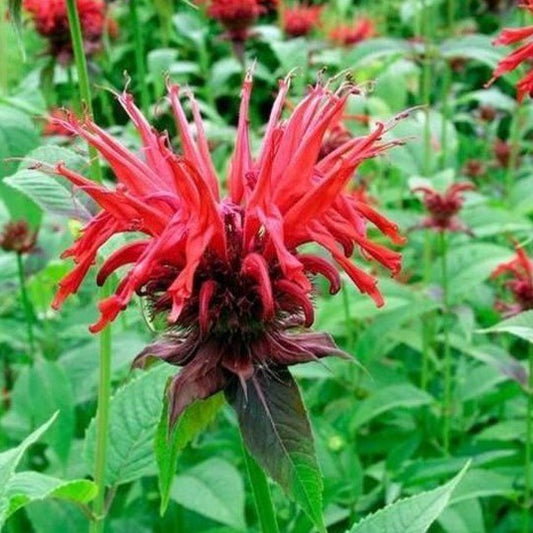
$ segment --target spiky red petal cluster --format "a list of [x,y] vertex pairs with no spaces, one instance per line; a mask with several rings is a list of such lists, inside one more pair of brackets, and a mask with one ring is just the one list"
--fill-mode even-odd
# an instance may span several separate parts
[[248,28],[255,22],[259,15],[265,11],[259,0],[211,0],[208,9],[208,14],[213,18],[221,23],[226,29],[230,37],[235,40],[245,40],[248,32]]
[[282,15],[282,23],[283,29],[288,36],[295,37],[306,36],[319,26],[322,10],[322,6],[311,6],[304,4],[297,4],[290,7],[286,6],[283,8]]
[[[281,120],[290,79],[283,80],[272,110],[259,155],[254,159],[250,151],[248,110],[252,81],[248,74],[243,87],[236,144],[228,175],[229,196],[222,199],[196,100],[189,95],[196,137],[187,121],[177,86],[169,85],[169,99],[178,125],[183,153],[178,156],[170,150],[166,136],[154,132],[126,92],[118,98],[141,135],[144,158],[136,156],[88,118],[81,122],[70,115],[61,123],[93,145],[109,163],[119,181],[115,191],[98,185],[59,164],[55,170],[89,195],[103,208],[84,228],[81,237],[62,256],[73,258],[77,266],[62,280],[53,306],[57,307],[80,286],[101,247],[115,234],[132,232],[144,235],[114,252],[101,267],[96,280],[100,285],[121,266],[132,265],[120,282],[114,295],[100,302],[101,319],[90,328],[94,333],[116,318],[136,293],[149,298],[155,313],[164,313],[179,332],[144,352],[140,360],[154,354],[186,367],[173,386],[174,416],[193,398],[205,397],[224,387],[230,373],[244,381],[258,364],[286,365],[316,358],[336,350],[328,335],[302,332],[299,337],[286,333],[288,329],[313,324],[312,275],[321,274],[330,281],[332,294],[340,290],[340,277],[335,265],[344,270],[362,292],[370,295],[379,306],[384,302],[373,277],[349,260],[357,247],[364,259],[374,259],[396,274],[400,269],[400,255],[367,238],[367,220],[396,242],[402,242],[396,226],[365,203],[343,191],[360,163],[400,143],[381,141],[389,126],[379,123],[368,135],[349,139],[324,158],[318,159],[324,136],[330,126],[338,121],[349,95],[357,91],[349,82],[335,92],[321,85],[315,86],[285,121]],[[300,250],[306,244],[316,244],[330,253],[332,259]]]
[[328,36],[333,43],[345,46],[352,46],[362,41],[375,36],[377,34],[375,25],[373,19],[362,17],[356,20],[351,24],[341,24],[336,26],[331,30],[329,31]]
[[507,316],[511,316],[524,311],[533,309],[533,259],[529,258],[523,248],[518,245],[515,245],[516,255],[511,261],[501,264],[494,270],[491,277],[494,279],[504,275],[512,277],[504,284],[510,291],[514,301],[513,303],[508,303],[504,301],[498,301],[496,307]]
[[470,230],[459,220],[457,216],[463,205],[463,192],[476,189],[474,185],[469,183],[459,183],[451,185],[443,194],[429,187],[421,186],[414,188],[414,192],[421,191],[424,195],[424,204],[429,214],[422,222],[420,226],[434,229],[438,231],[463,231],[470,234]]
[[[493,73],[493,78],[489,81],[489,85],[493,83],[499,77],[514,70],[524,63],[528,66],[529,70],[520,80],[517,84],[517,98],[520,102],[527,96],[533,96],[533,69],[530,68],[530,62],[533,58],[533,25],[521,28],[505,28],[494,42],[495,45],[510,45],[524,41],[519,47],[499,62],[497,67]],[[526,9],[533,13],[533,0],[525,0],[518,6]]]
[[[69,61],[72,55],[72,50],[70,38],[67,8],[65,0],[23,0],[23,8],[32,15],[36,29],[41,35],[49,40],[50,46],[50,53],[55,56],[63,63]],[[102,0],[76,0],[84,42],[85,53],[90,54],[99,50],[101,46],[101,40],[106,24],[106,3]]]

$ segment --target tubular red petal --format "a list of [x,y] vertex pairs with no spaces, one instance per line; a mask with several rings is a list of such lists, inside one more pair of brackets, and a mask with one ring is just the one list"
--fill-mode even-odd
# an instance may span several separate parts
[[305,291],[304,291],[297,285],[287,280],[283,279],[275,282],[275,289],[280,291],[288,295],[297,303],[304,313],[305,320],[304,325],[309,328],[313,323],[314,319],[314,313],[313,306]]
[[137,241],[122,247],[109,256],[100,269],[96,279],[97,285],[102,286],[110,275],[117,269],[123,265],[136,262],[145,250],[148,245],[147,241]]
[[258,283],[258,290],[263,306],[263,318],[270,320],[274,315],[275,308],[270,277],[267,264],[263,256],[256,253],[249,253],[244,260],[241,269],[241,273],[249,276]]
[[305,270],[313,274],[321,274],[330,282],[330,294],[335,294],[341,289],[341,281],[340,276],[337,270],[330,262],[325,259],[315,255],[305,254],[299,254],[297,257],[302,264]]
[[249,71],[246,75],[242,90],[236,143],[235,150],[230,164],[229,179],[229,186],[231,198],[234,203],[238,204],[242,201],[246,188],[245,177],[252,167],[252,160],[250,150],[249,134],[248,130],[249,122],[249,104],[252,85],[251,73]]
[[213,280],[209,280],[203,283],[202,283],[199,294],[199,320],[200,330],[202,334],[206,334],[208,331],[210,318],[209,313],[210,309],[209,308],[212,298],[215,292],[217,287],[217,283]]

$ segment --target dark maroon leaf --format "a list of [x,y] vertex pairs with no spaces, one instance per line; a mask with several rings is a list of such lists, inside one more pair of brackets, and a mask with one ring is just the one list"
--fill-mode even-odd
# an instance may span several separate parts
[[236,381],[227,391],[228,400],[237,412],[244,441],[250,452],[262,467],[301,506],[320,531],[325,531],[322,516],[322,478],[316,459],[311,429],[298,387],[288,370],[284,369],[270,370],[265,371],[259,370],[245,384],[245,388]]

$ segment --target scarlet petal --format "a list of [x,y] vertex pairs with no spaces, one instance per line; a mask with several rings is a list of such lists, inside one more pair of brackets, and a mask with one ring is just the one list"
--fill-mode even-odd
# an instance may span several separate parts
[[215,292],[217,287],[217,283],[212,280],[208,280],[201,285],[199,296],[199,319],[200,331],[205,334],[208,330],[209,326],[209,306],[212,298]]
[[258,285],[258,290],[263,306],[263,314],[265,319],[268,320],[273,317],[275,309],[274,308],[274,301],[268,266],[264,258],[260,255],[256,253],[250,253],[245,258],[241,270],[243,274],[248,275],[257,281]]
[[307,255],[301,254],[297,257],[302,263],[305,269],[306,270],[314,274],[320,273],[330,282],[330,294],[335,294],[341,289],[341,281],[340,276],[336,268],[329,262],[325,259],[314,255]]
[[100,287],[105,283],[106,279],[117,269],[123,265],[136,262],[145,250],[148,245],[147,241],[141,241],[132,243],[121,248],[114,252],[104,263],[100,269],[97,278],[97,283]]

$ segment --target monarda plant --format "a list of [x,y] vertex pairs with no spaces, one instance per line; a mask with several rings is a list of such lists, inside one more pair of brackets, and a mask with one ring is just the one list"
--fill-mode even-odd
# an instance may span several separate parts
[[114,294],[99,303],[101,315],[90,331],[99,332],[122,312],[135,294],[147,300],[153,315],[166,318],[167,330],[135,358],[134,365],[143,367],[156,358],[181,369],[168,385],[169,421],[173,426],[189,405],[222,391],[237,413],[246,446],[264,469],[287,489],[295,483],[293,466],[302,473],[315,465],[310,427],[297,386],[287,367],[342,353],[328,333],[314,332],[313,279],[318,274],[328,279],[332,295],[341,289],[340,271],[344,271],[361,292],[384,304],[375,278],[354,262],[354,257],[382,265],[394,275],[400,271],[401,255],[369,238],[367,226],[369,222],[396,244],[402,243],[397,226],[346,190],[360,164],[402,142],[382,140],[385,133],[400,117],[387,124],[377,123],[366,136],[348,138],[325,156],[320,155],[324,139],[341,118],[347,99],[361,93],[350,80],[335,89],[317,83],[285,119],[281,119],[291,79],[282,79],[258,154],[251,156],[248,111],[253,78],[248,73],[242,89],[236,144],[226,178],[220,181],[215,171],[199,109],[192,95],[188,95],[193,124],[188,123],[178,86],[168,83],[168,96],[178,127],[182,154],[172,151],[167,135],[154,131],[126,92],[117,97],[138,130],[142,143],[142,156],[133,153],[91,120],[67,114],[58,124],[89,142],[109,164],[118,182],[114,189],[99,185],[59,163],[53,170],[89,195],[101,208],[62,257],[74,259],[75,267],[62,281],[53,306],[57,308],[80,287],[103,245],[116,234],[134,233],[136,238],[112,253],[101,266],[95,279],[100,286],[121,267],[128,267]]

